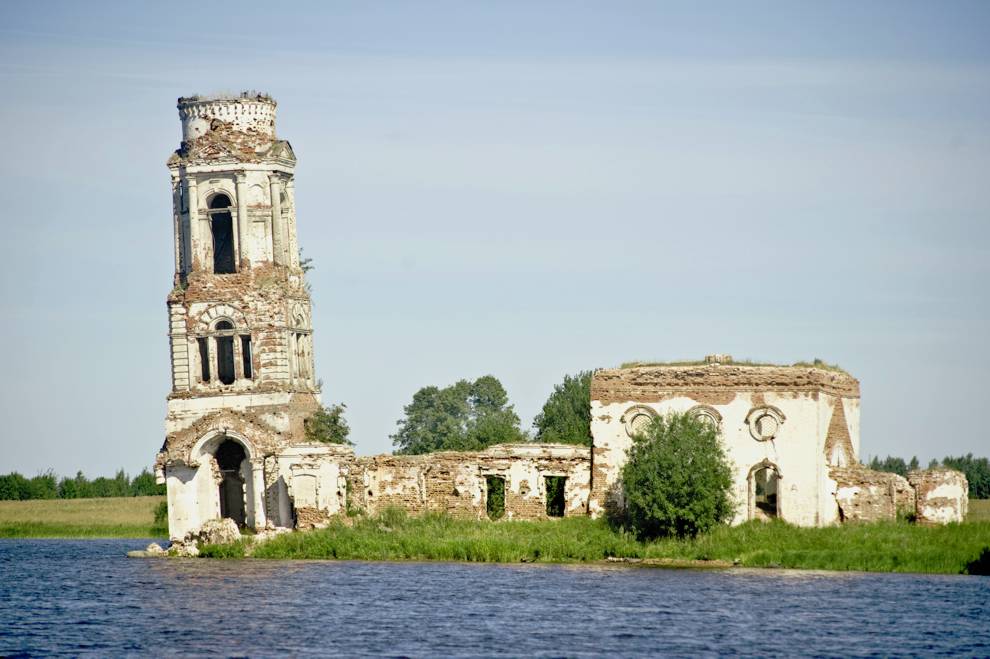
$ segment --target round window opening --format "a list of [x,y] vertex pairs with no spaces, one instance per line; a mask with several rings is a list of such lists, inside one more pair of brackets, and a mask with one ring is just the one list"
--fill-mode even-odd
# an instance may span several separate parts
[[711,407],[706,405],[699,405],[689,410],[688,413],[691,417],[707,425],[717,432],[719,431],[721,423],[721,416],[718,411]]
[[753,409],[747,417],[751,435],[758,441],[767,441],[775,438],[784,420],[783,414],[775,408],[771,407],[764,407]]
[[656,413],[652,409],[640,406],[637,406],[626,411],[623,417],[627,434],[633,436],[645,432],[656,417]]

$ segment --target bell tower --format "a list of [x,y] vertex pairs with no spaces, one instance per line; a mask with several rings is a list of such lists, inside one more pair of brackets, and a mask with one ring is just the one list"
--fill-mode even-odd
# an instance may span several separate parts
[[167,162],[171,177],[174,263],[173,288],[167,299],[171,361],[171,384],[166,421],[166,440],[155,464],[168,486],[171,536],[178,537],[209,519],[228,516],[240,525],[259,527],[269,523],[291,526],[283,494],[274,476],[278,453],[303,438],[303,419],[319,407],[319,393],[313,365],[311,303],[299,257],[294,196],[295,155],[289,143],[275,137],[276,102],[268,95],[245,93],[238,96],[189,97],[177,99],[183,141]]

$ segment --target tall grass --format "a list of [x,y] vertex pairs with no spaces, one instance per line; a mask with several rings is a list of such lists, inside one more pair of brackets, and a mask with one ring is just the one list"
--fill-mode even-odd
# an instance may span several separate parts
[[968,514],[966,520],[968,522],[978,522],[983,521],[990,522],[990,499],[974,499],[970,498],[968,505]]
[[26,501],[0,501],[0,537],[16,538],[95,537],[167,537],[166,523],[160,518],[156,520],[156,511],[165,498],[160,496],[110,498],[30,500]]
[[[253,548],[255,558],[294,559],[428,560],[494,562],[577,562],[600,561],[611,557],[682,562],[717,561],[745,566],[843,570],[948,573],[964,573],[971,564],[976,566],[985,547],[990,554],[990,523],[957,524],[940,527],[926,527],[900,523],[801,529],[782,522],[766,523],[753,522],[734,527],[723,527],[694,539],[671,539],[643,544],[630,535],[611,530],[602,520],[575,518],[538,522],[515,521],[499,522],[456,520],[440,513],[408,518],[402,511],[389,510],[375,517],[359,518],[352,526],[340,521],[325,529],[285,534]],[[217,555],[221,552],[207,549],[206,555]]]

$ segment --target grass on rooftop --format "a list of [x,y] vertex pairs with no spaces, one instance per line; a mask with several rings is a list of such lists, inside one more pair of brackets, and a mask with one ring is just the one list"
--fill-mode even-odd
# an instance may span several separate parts
[[[817,358],[810,362],[801,361],[790,364],[786,364],[754,361],[749,359],[736,360],[723,364],[731,366],[780,367],[813,368],[847,374],[845,370],[835,364],[831,364]],[[703,360],[673,360],[671,361],[635,361],[622,363],[620,369],[666,366],[670,367],[689,366],[703,366],[707,363]]]

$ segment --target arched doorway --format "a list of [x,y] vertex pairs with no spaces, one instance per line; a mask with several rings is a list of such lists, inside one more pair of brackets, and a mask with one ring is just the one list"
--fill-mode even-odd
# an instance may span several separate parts
[[221,474],[221,481],[219,485],[220,514],[221,518],[231,518],[240,528],[246,524],[245,489],[245,481],[241,471],[242,464],[246,458],[244,447],[239,443],[227,438],[218,447],[215,454],[215,458]]
[[750,519],[773,519],[779,517],[780,505],[779,494],[780,474],[776,466],[768,462],[764,462],[755,466],[750,472],[749,484],[750,496]]

